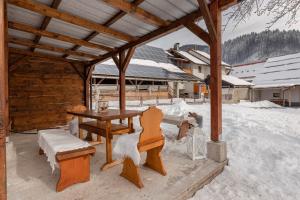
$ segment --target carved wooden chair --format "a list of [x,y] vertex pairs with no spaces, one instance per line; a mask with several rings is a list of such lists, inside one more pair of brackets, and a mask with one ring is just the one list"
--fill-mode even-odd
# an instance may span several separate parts
[[[137,142],[130,143],[131,144],[136,145],[137,149],[139,153],[147,152],[147,156],[146,161],[144,165],[156,171],[164,176],[167,175],[162,161],[161,155],[161,151],[164,145],[164,137],[161,130],[160,125],[163,118],[163,114],[162,114],[161,110],[155,107],[151,107],[143,112],[140,118],[140,122],[142,129],[141,133],[136,137]],[[125,159],[123,163],[123,169],[121,175],[123,177],[134,183],[137,187],[142,188],[143,184],[140,175],[139,163],[135,163],[131,157],[125,154]],[[123,135],[123,140],[122,141],[126,143],[126,137],[132,137],[133,133],[128,135]],[[126,145],[120,145],[126,148]],[[130,144],[127,140],[127,145]]]

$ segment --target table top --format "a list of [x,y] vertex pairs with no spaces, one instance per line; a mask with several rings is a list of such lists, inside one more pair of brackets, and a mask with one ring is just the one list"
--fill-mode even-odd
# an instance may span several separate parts
[[66,113],[71,114],[77,116],[90,118],[95,119],[102,121],[110,120],[119,119],[125,118],[132,117],[139,115],[143,112],[141,111],[133,110],[129,110],[121,111],[117,109],[108,109],[107,111],[103,112],[98,112],[94,110],[78,111],[69,111]]

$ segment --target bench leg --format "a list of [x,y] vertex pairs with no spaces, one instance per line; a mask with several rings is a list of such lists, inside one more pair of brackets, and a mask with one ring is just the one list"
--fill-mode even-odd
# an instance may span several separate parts
[[90,177],[90,155],[85,155],[83,156],[69,159],[65,160],[59,162],[60,170],[60,177],[56,187],[56,191],[59,192],[72,185],[78,183],[86,182],[89,181]]
[[142,188],[144,187],[140,176],[139,167],[135,165],[131,158],[126,157],[123,163],[123,169],[121,174],[119,175],[125,178],[136,185],[138,188]]
[[161,156],[160,154],[163,147],[164,146],[161,146],[147,151],[147,156],[146,161],[144,165],[145,166],[150,168],[158,172],[164,176],[167,174],[162,161]]

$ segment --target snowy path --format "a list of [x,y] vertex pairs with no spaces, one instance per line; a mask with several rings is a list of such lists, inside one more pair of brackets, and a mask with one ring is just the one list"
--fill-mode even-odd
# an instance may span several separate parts
[[[197,192],[192,199],[197,200],[216,199],[220,200],[225,199],[264,199],[268,200],[291,199],[295,200],[300,198],[300,109],[274,108],[251,108],[239,105],[223,105],[223,139],[228,143],[228,153],[230,166],[225,168],[224,172],[220,175],[207,186]],[[205,126],[204,129],[209,132],[209,105],[193,106],[196,111],[206,116],[204,122]]]

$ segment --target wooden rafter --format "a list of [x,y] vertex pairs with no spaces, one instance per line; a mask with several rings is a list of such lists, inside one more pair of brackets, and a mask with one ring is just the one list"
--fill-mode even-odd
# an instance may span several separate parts
[[[44,19],[40,27],[40,30],[46,30],[46,29],[49,24],[51,20],[51,17],[46,16],[45,18],[44,16]],[[51,3],[51,8],[57,9],[59,6],[62,0],[53,0],[52,5]],[[34,40],[32,41],[37,44],[37,42],[38,44],[41,38],[41,35],[36,35]],[[31,48],[31,51],[34,51],[34,48]]]
[[211,39],[211,41],[217,40],[216,39],[217,35],[212,18],[211,14],[209,10],[209,8],[206,2],[206,0],[198,0],[199,8],[202,14],[206,25],[209,33],[209,35]]
[[45,54],[43,53],[33,52],[26,50],[15,48],[10,47],[9,49],[9,53],[15,54],[26,55],[26,56],[39,57],[51,60],[52,62],[53,60],[58,61],[67,62],[82,63],[82,62],[74,60],[64,58],[56,56]]
[[133,48],[130,48],[126,54],[126,56],[123,61],[122,64],[122,70],[125,71],[126,71],[127,68],[133,55],[135,51],[136,47],[131,47]]
[[12,21],[8,22],[8,27],[12,29],[13,29],[30,33],[41,36],[47,37],[53,39],[62,41],[74,44],[88,47],[92,48],[99,49],[107,51],[111,51],[114,49],[103,45],[93,43],[83,40],[60,34],[43,30],[37,29],[31,26],[24,24],[16,22],[10,22]]
[[112,6],[121,10],[134,16],[138,18],[146,23],[151,24],[155,26],[164,26],[168,24],[168,22],[162,19],[135,5],[129,2],[122,0],[104,0],[104,2],[105,2]]
[[71,50],[58,47],[55,47],[48,44],[36,44],[30,40],[18,38],[12,37],[11,36],[8,40],[9,43],[11,43],[26,46],[42,49],[46,50],[51,51],[62,53],[66,53],[71,55],[85,57],[95,59],[100,58],[97,56],[93,55],[82,52],[75,51],[71,51]]
[[75,71],[81,78],[81,79],[85,81],[85,79],[86,79],[84,74],[79,71],[74,63],[70,63],[72,67]]
[[185,27],[188,29],[197,36],[209,45],[210,45],[210,39],[209,34],[193,22],[189,22],[185,24]]
[[43,4],[30,0],[7,0],[8,3],[36,12],[43,15],[59,19],[60,20],[83,27],[114,37],[125,41],[131,41],[135,39],[137,39],[136,38],[125,33],[112,29],[96,23],[92,21],[67,13],[68,12],[59,11]]
[[[113,24],[121,18],[127,14],[127,13],[121,10],[112,17],[106,21],[103,25],[103,26],[108,27]],[[84,39],[85,41],[89,41],[96,37],[99,33],[96,31],[94,31],[85,38]],[[138,6],[140,4],[145,0],[134,0],[132,3],[132,5]],[[80,48],[83,45],[78,44],[76,45],[75,46],[71,48],[71,50],[75,50],[74,51]],[[67,54],[62,57],[66,57],[68,56]],[[108,50],[111,51],[113,50]]]
[[126,44],[118,48],[111,52],[109,52],[105,54],[99,59],[97,59],[91,62],[92,63],[97,63],[107,59],[120,52],[131,48],[137,46],[144,44],[163,36],[168,34],[183,27],[183,24],[187,23],[189,21],[197,21],[195,20],[202,18],[201,11],[197,10],[179,19],[172,22],[168,25],[155,30],[143,36],[136,40]]

